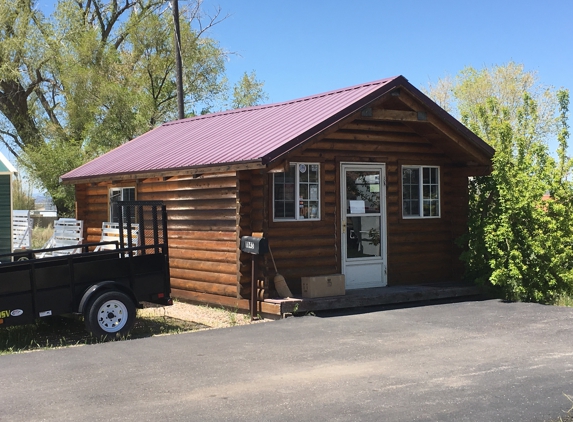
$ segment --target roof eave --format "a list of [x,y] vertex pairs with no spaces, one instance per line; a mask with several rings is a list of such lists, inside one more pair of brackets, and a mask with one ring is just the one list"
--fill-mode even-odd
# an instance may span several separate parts
[[495,149],[488,144],[472,131],[432,100],[425,94],[410,83],[406,81],[407,85],[406,89],[408,90],[421,101],[438,117],[454,130],[470,142],[482,152],[491,160],[495,153]]
[[267,167],[262,163],[260,159],[252,160],[238,162],[224,163],[220,163],[208,165],[164,169],[160,169],[142,172],[108,173],[110,174],[75,177],[60,177],[60,183],[67,185],[89,183],[96,183],[110,181],[116,181],[164,177],[171,177],[181,175],[193,175],[207,172],[214,173],[221,173],[229,171],[235,171],[259,169]]

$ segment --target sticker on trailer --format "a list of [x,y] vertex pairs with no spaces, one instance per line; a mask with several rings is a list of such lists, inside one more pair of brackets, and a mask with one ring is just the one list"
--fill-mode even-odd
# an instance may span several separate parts
[[52,311],[50,310],[46,311],[44,311],[39,313],[39,317],[51,316],[52,315]]
[[24,311],[21,309],[15,309],[11,311],[10,315],[14,317],[17,317],[23,315]]

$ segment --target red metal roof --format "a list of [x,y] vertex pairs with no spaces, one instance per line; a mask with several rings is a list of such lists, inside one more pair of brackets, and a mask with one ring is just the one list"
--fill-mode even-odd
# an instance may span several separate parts
[[62,176],[62,181],[70,181],[108,176],[178,170],[198,167],[245,163],[267,163],[294,148],[313,136],[388,92],[396,86],[405,84],[427,98],[408,83],[404,77],[398,76],[285,102],[215,113],[166,123],[89,162]]

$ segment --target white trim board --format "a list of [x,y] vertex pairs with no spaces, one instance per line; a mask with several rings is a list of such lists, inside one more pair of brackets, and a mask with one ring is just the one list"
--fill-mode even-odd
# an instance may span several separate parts
[[8,172],[2,171],[0,171],[0,174],[16,174],[17,172],[16,168],[12,165],[4,155],[0,152],[0,161],[8,170]]

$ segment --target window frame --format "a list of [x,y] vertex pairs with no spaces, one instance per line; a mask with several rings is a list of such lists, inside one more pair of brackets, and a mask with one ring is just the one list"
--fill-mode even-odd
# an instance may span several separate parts
[[[121,201],[130,200],[128,199],[124,199],[124,191],[129,189],[133,189],[133,200],[137,200],[137,190],[135,186],[127,185],[129,186],[118,186],[110,187],[108,191],[108,221],[113,223],[112,210],[112,191],[121,191],[121,198],[118,200]],[[136,216],[134,216],[132,221],[135,222]]]
[[[273,173],[272,182],[272,211],[273,215],[272,222],[285,222],[312,221],[314,222],[321,221],[321,201],[322,203],[321,194],[321,162],[308,162],[298,161],[289,163],[289,168],[293,166],[295,167],[295,178],[294,183],[295,187],[294,196],[294,217],[276,217],[276,201],[275,197],[276,193],[275,188],[275,179],[278,174],[285,174],[288,172],[278,173]],[[317,166],[317,179],[316,184],[318,189],[316,202],[318,202],[316,218],[306,218],[300,215],[300,204],[296,198],[300,198],[300,188],[301,184],[300,177],[300,165],[305,165],[309,168],[315,165]],[[303,182],[301,183],[313,184],[315,182]],[[312,201],[308,198],[303,201]]]
[[[441,218],[442,207],[441,202],[441,167],[437,165],[402,165],[400,178],[401,182],[401,209],[403,219],[437,219]],[[418,184],[419,202],[419,215],[405,215],[404,204],[404,169],[417,169],[419,172]],[[430,183],[429,186],[436,185],[438,190],[437,195],[438,212],[437,215],[424,215],[424,201],[423,188],[425,185],[423,182],[423,169],[437,169],[437,184]]]

